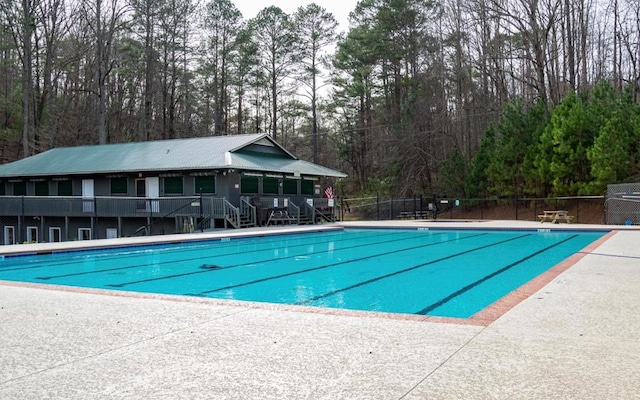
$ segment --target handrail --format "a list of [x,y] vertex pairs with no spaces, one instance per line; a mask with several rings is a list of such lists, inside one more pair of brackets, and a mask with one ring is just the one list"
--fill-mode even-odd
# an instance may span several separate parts
[[302,205],[303,206],[305,211],[305,215],[309,216],[309,212],[312,215],[309,217],[313,224],[316,224],[316,208],[308,203],[306,200]]
[[240,213],[243,215],[247,215],[247,213],[250,217],[250,222],[252,226],[256,226],[257,217],[256,208],[255,206],[249,203],[246,198],[242,197],[241,196],[240,203]]
[[223,200],[224,205],[225,223],[225,229],[227,221],[231,223],[235,228],[240,228],[240,211],[238,207],[236,207],[225,198]]
[[328,206],[329,202],[329,199],[314,199],[313,205],[310,204],[305,200],[304,204],[307,210],[311,211],[312,215],[312,219],[315,224],[316,216],[320,216],[323,219],[328,222],[335,222],[336,218],[336,212],[325,213],[321,208],[316,207],[316,203],[320,203],[319,206],[321,207],[325,206],[332,209],[340,211],[339,204],[335,203],[330,207]]
[[[150,223],[145,224],[137,229],[131,234],[127,235],[127,237],[131,237],[137,234],[143,230],[145,231],[159,221],[162,221],[170,215],[175,213],[187,207],[187,206],[191,206],[192,202],[198,198],[190,198],[189,202],[184,204],[160,217],[153,218]],[[151,209],[150,202],[154,200],[146,198],[144,202],[147,202],[147,209]]]
[[289,215],[295,217],[297,225],[298,224],[300,223],[300,209],[301,208],[289,200],[288,201],[288,207],[287,211]]

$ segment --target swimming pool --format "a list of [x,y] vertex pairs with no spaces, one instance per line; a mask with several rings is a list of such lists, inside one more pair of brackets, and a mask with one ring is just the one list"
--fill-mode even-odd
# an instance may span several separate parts
[[118,290],[347,309],[461,318],[468,318],[603,236],[605,232],[551,231],[502,231],[427,229],[347,229],[334,231],[238,238],[224,238],[210,241],[21,256],[8,256],[0,260],[0,280],[38,283]]

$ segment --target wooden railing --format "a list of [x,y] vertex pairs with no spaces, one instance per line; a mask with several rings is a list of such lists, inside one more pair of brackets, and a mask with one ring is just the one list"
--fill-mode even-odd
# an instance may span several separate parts
[[240,198],[240,208],[239,206],[240,214],[243,215],[248,216],[249,221],[248,222],[248,226],[256,226],[256,207],[250,203],[248,198]]
[[0,216],[91,217],[167,217],[184,216],[220,218],[224,218],[224,209],[223,198],[217,198],[209,196],[141,198],[133,197],[96,197],[92,198],[52,196],[0,196]]
[[223,210],[225,221],[225,229],[227,222],[231,224],[234,228],[240,228],[240,209],[225,199],[223,199]]

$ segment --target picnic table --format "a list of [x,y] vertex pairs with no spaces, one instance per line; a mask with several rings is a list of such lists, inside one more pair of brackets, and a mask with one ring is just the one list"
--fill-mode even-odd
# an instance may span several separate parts
[[558,223],[561,222],[571,223],[574,217],[569,215],[568,216],[568,211],[564,210],[544,210],[543,214],[539,214],[538,217],[541,223],[546,222]]
[[272,223],[277,225],[280,221],[283,225],[286,224],[291,224],[297,221],[293,216],[290,216],[287,210],[283,208],[269,208],[270,213],[266,224],[269,225]]
[[430,218],[435,218],[435,212],[433,211],[417,211],[411,212],[407,211],[403,211],[398,214],[399,219],[419,219]]

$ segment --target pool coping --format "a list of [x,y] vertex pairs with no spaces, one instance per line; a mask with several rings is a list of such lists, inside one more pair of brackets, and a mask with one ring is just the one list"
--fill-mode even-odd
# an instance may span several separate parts
[[240,230],[220,230],[179,234],[161,235],[107,239],[97,239],[85,241],[70,241],[50,243],[39,243],[4,245],[0,246],[0,257],[7,256],[45,254],[60,252],[90,250],[105,248],[116,248],[196,242],[229,238],[237,238],[282,235],[294,233],[318,232],[350,228],[365,229],[394,229],[459,230],[500,230],[545,231],[595,231],[604,232],[628,230],[640,231],[640,226],[599,225],[593,224],[565,224],[537,223],[529,221],[477,220],[414,220],[402,221],[393,220],[389,221],[360,221],[338,222],[329,224],[300,226],[296,225],[290,225],[247,228]]
[[[221,231],[192,234],[169,235],[134,238],[105,239],[82,242],[63,242],[7,246],[26,246],[30,248],[2,250],[0,256],[18,257],[39,254],[76,251],[87,251],[104,248],[116,248],[183,243],[232,238],[238,238],[283,235],[294,233],[329,231],[348,228],[361,229],[391,229],[474,230],[575,231],[595,231],[607,233],[581,250],[468,318],[458,318],[344,309],[223,299],[204,298],[187,296],[147,293],[24,282],[0,280],[0,286],[22,287],[121,297],[164,300],[169,301],[242,307],[244,308],[302,312],[339,316],[348,316],[469,325],[486,327],[548,284],[621,230],[619,226],[593,225],[558,225],[541,228],[539,224],[518,224],[519,228],[505,225],[503,220],[497,227],[494,221],[481,220],[490,224],[468,225],[468,221],[448,221],[447,227],[440,227],[433,222],[417,220],[401,223],[384,221],[380,223],[370,222],[347,222],[317,226],[288,226],[257,229],[247,229],[240,231]],[[640,230],[633,227],[624,230]]]
[[191,243],[224,239],[283,235],[304,232],[319,232],[345,229],[337,225],[315,225],[313,226],[277,226],[265,228],[250,228],[239,230],[221,230],[184,234],[158,235],[151,236],[107,239],[99,239],[84,241],[72,241],[49,243],[20,244],[0,246],[0,257],[57,253],[75,251],[87,251],[105,248],[129,248],[133,247],[172,244]]

